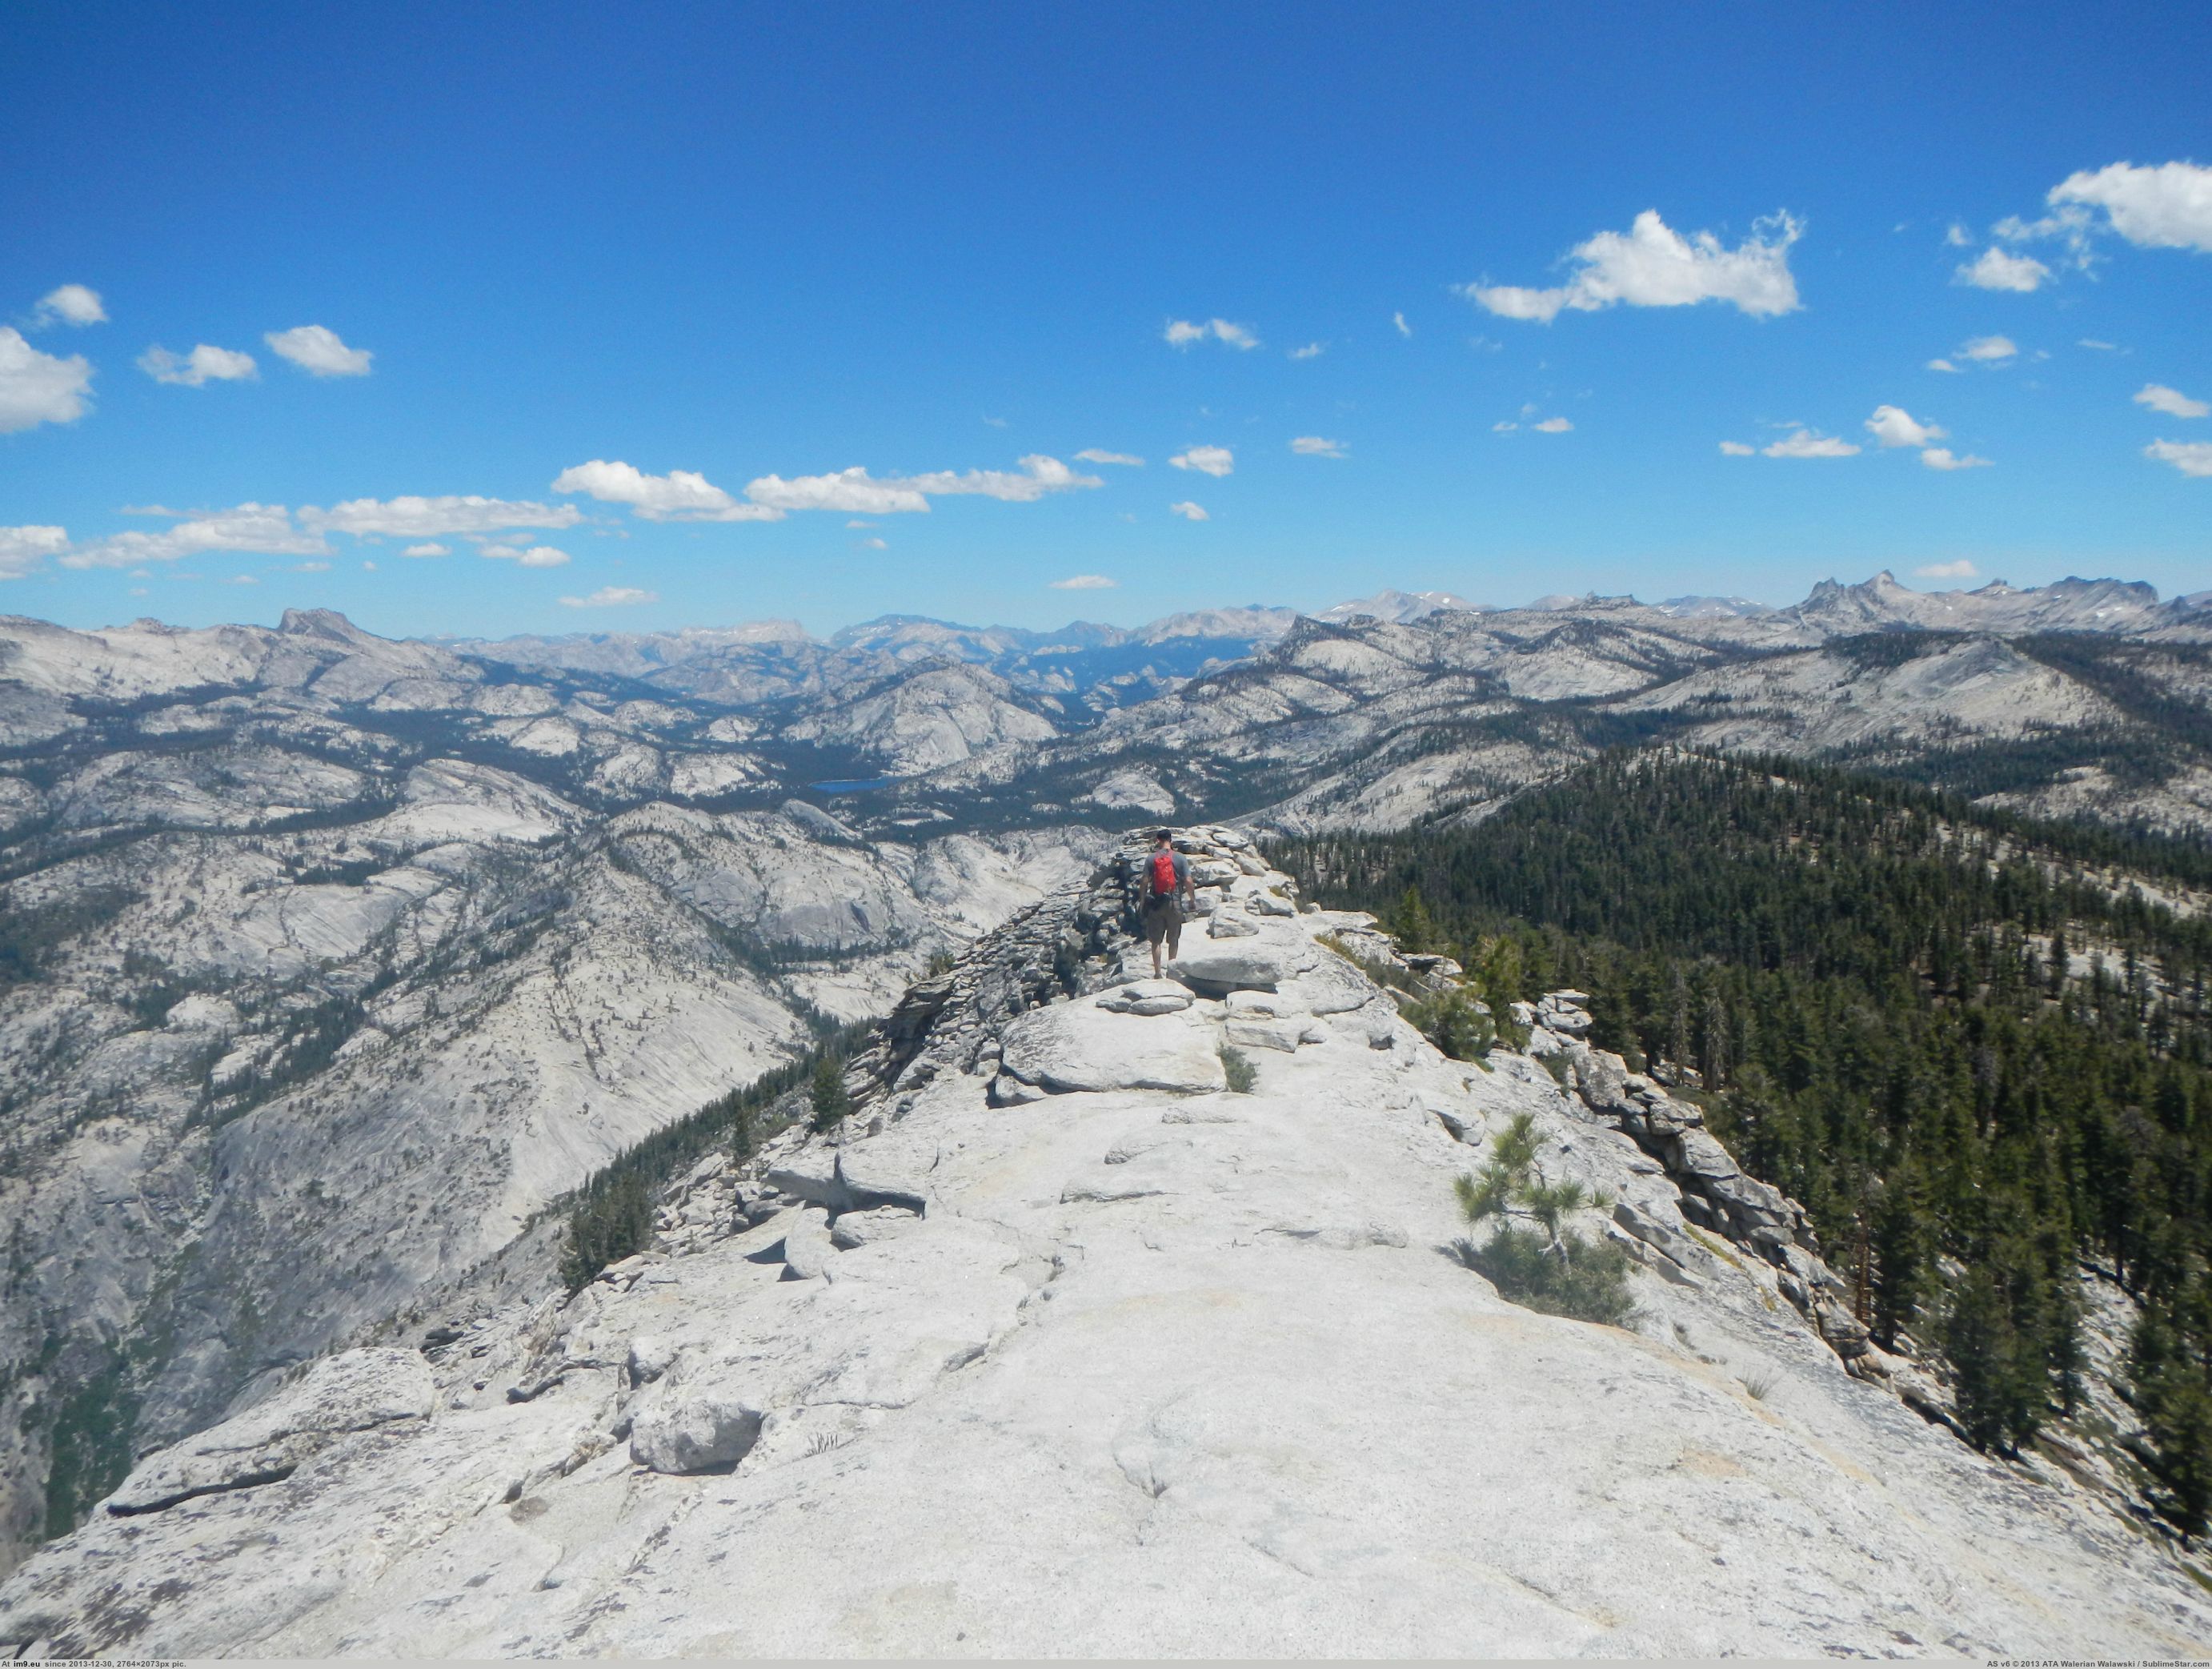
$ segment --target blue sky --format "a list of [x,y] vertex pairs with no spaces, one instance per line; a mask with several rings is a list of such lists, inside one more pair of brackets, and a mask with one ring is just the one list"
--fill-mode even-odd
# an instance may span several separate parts
[[15,3],[0,21],[0,609],[67,622],[273,620],[284,606],[330,606],[386,633],[617,630],[793,616],[818,631],[893,610],[1035,625],[1251,600],[1316,606],[1393,584],[1509,603],[1548,592],[1738,593],[1774,602],[1885,567],[1922,586],[2112,574],[2184,592],[2212,584],[2212,9],[2181,7],[1013,6],[455,5],[344,8]]

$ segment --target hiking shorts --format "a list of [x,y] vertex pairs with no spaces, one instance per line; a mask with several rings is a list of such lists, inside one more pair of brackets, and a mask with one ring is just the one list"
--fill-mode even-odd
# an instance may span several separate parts
[[1171,947],[1179,942],[1179,933],[1182,918],[1178,901],[1173,894],[1165,898],[1148,900],[1142,911],[1142,923],[1147,944],[1158,946],[1164,938]]

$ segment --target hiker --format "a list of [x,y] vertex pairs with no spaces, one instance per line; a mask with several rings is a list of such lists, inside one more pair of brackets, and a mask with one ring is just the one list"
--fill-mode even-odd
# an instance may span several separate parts
[[1173,849],[1171,829],[1162,828],[1154,834],[1154,850],[1146,861],[1144,893],[1141,914],[1144,931],[1151,949],[1155,979],[1163,977],[1162,943],[1165,940],[1169,961],[1177,957],[1184,903],[1195,906],[1189,858]]

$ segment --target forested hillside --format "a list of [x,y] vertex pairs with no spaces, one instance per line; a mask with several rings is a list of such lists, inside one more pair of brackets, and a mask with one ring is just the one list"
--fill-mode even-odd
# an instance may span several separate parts
[[1712,1125],[1747,1168],[1803,1200],[1876,1340],[1941,1357],[1954,1379],[1961,1426],[1981,1447],[2014,1451],[2079,1398],[2083,1368],[2077,1259],[2114,1276],[2142,1306],[2123,1386],[2145,1434],[2134,1446],[2149,1501],[2186,1533],[2203,1533],[2212,1496],[2212,1039],[2205,982],[2212,968],[2212,856],[2203,846],[2014,819],[1911,787],[1779,760],[1734,762],[1674,753],[1605,758],[1529,794],[1474,828],[1312,838],[1278,857],[1322,902],[1376,910],[1406,942],[1511,976],[1522,995],[1567,984],[1592,992],[1597,1043],[1704,1100]]

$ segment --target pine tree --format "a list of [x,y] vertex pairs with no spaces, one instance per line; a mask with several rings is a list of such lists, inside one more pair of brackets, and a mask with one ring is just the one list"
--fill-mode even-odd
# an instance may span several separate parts
[[850,1102],[844,1083],[844,1066],[842,1061],[832,1054],[824,1054],[814,1069],[810,1087],[811,1127],[817,1134],[830,1131],[851,1112]]

